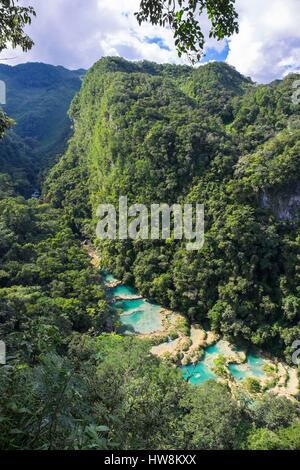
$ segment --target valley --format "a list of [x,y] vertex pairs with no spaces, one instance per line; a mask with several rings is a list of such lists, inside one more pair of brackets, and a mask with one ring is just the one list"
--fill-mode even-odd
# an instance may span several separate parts
[[[299,371],[292,359],[294,341],[300,337],[300,219],[298,191],[300,164],[299,106],[291,101],[296,73],[267,85],[257,85],[225,63],[214,62],[198,68],[142,62],[129,62],[118,57],[106,57],[97,62],[87,73],[31,63],[13,68],[0,67],[0,78],[5,75],[14,96],[7,110],[17,122],[11,131],[8,116],[1,115],[1,135],[7,132],[0,146],[0,334],[8,352],[5,365],[0,367],[1,419],[0,447],[5,449],[128,450],[138,449],[182,450],[265,450],[298,449],[300,440]],[[187,251],[185,240],[146,240],[142,239],[100,240],[96,235],[98,205],[113,204],[118,212],[119,197],[126,195],[130,204],[205,204],[205,245],[198,250]]]

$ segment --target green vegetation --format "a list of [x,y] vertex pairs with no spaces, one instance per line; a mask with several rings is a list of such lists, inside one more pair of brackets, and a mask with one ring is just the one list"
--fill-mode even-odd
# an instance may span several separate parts
[[[191,319],[206,323],[223,335],[260,346],[290,360],[293,340],[298,339],[300,236],[298,206],[287,203],[299,191],[299,131],[294,124],[299,110],[290,100],[293,76],[269,86],[257,87],[226,64],[211,64],[197,69],[148,63],[129,63],[121,59],[106,58],[97,63],[86,76],[80,92],[74,99],[70,111],[74,126],[74,133],[63,156],[50,171],[43,185],[41,199],[24,199],[31,183],[27,152],[22,149],[29,137],[35,139],[41,156],[34,167],[44,171],[47,158],[51,163],[62,136],[54,122],[49,121],[49,133],[40,123],[47,100],[34,109],[39,116],[33,135],[21,113],[16,115],[18,132],[7,137],[11,150],[1,167],[0,182],[0,335],[7,345],[7,365],[0,367],[0,448],[11,449],[299,449],[299,402],[260,394],[256,383],[248,381],[252,397],[246,392],[235,398],[226,385],[213,381],[197,387],[186,382],[177,369],[153,356],[149,340],[116,335],[117,316],[107,303],[97,270],[91,267],[89,258],[82,246],[83,239],[94,240],[97,206],[102,202],[117,203],[119,195],[128,194],[129,203],[178,202],[203,202],[206,206],[206,244],[200,252],[187,252],[181,242],[138,241],[97,242],[102,263],[124,282],[135,284],[141,293],[183,313],[188,317],[175,327],[187,333]],[[215,365],[221,376],[226,369],[221,355]],[[34,89],[50,74],[52,69],[37,79]]]
[[[288,400],[272,398],[273,412],[268,414],[269,404],[262,402],[258,411],[244,401],[236,402],[232,397],[227,387],[212,381],[200,387],[194,387],[184,382],[178,371],[149,354],[149,344],[145,341],[113,335],[104,335],[93,338],[89,335],[73,333],[63,356],[53,352],[42,356],[38,364],[29,367],[25,364],[0,369],[0,382],[2,397],[0,408],[2,429],[0,447],[7,449],[181,449],[189,450],[202,449],[219,449],[260,448],[269,448],[268,441],[263,444],[260,435],[286,434],[287,448],[299,449],[299,409]],[[258,427],[263,423],[265,427]]]
[[147,20],[154,25],[167,26],[171,28],[173,32],[178,55],[187,54],[194,63],[200,59],[206,39],[201,28],[201,15],[206,14],[210,24],[209,37],[219,40],[229,37],[234,33],[239,31],[237,19],[238,15],[235,9],[235,0],[179,0],[175,2],[171,0],[142,0],[140,4],[140,10],[135,14],[140,25]]
[[214,366],[213,370],[218,377],[223,377],[223,378],[228,376],[228,372],[226,366],[226,358],[224,355],[220,354],[214,361]]
[[73,331],[96,333],[112,330],[113,316],[105,301],[103,288],[99,285],[99,277],[90,265],[87,255],[81,250],[79,242],[67,226],[62,214],[46,204],[40,203],[33,199],[26,201],[20,196],[0,199],[1,234],[0,251],[1,260],[0,279],[0,333],[6,342],[9,353],[17,360],[34,363],[45,353],[53,348],[60,351],[64,348],[66,340]]
[[267,429],[259,429],[254,431],[250,435],[248,439],[248,450],[299,450],[300,434],[300,428],[299,423],[294,425],[287,428],[279,428],[277,432],[274,432]]
[[1,51],[7,48],[8,44],[15,49],[19,45],[24,52],[30,50],[34,44],[31,38],[26,34],[24,30],[26,26],[31,24],[32,17],[36,16],[34,9],[29,6],[18,6],[18,0],[0,0],[0,51]]
[[[81,85],[81,77],[86,72],[82,71],[70,71],[63,68],[37,63],[28,63],[13,67],[0,64],[0,80],[4,81],[6,85],[7,103],[4,107],[5,111],[13,120],[6,118],[4,128],[12,127],[11,131],[0,141],[0,171],[11,175],[15,189],[25,197],[29,197],[40,184],[41,178],[46,169],[53,165],[61,153],[65,150],[66,142],[70,135],[71,123],[67,114],[71,101]],[[0,122],[2,118],[0,114]]]
[[255,378],[249,377],[245,379],[244,378],[243,384],[246,390],[252,394],[256,394],[261,392],[261,388],[260,381]]
[[45,193],[56,207],[63,208],[73,226],[87,236],[94,237],[96,208],[101,203],[118,203],[119,196],[127,194],[129,203],[171,203],[197,202],[205,204],[206,238],[204,248],[198,252],[187,252],[184,242],[131,241],[98,243],[105,266],[126,282],[134,284],[143,295],[153,298],[165,306],[183,312],[192,320],[209,321],[213,329],[237,341],[241,339],[291,360],[291,345],[299,336],[299,273],[300,239],[299,205],[296,201],[300,194],[299,182],[299,129],[294,124],[300,110],[291,100],[293,75],[267,86],[256,86],[227,65],[218,63],[209,64],[196,70],[185,67],[147,63],[133,64],[120,59],[106,58],[98,62],[88,73],[80,93],[73,102],[70,112],[75,124],[75,131],[65,155],[51,171],[45,186]]

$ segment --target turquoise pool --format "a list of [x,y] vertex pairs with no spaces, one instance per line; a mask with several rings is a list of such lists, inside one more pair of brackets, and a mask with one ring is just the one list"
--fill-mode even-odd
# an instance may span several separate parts
[[163,330],[161,314],[161,308],[158,304],[153,304],[143,299],[139,299],[137,300],[123,300],[115,302],[114,307],[123,311],[124,312],[120,315],[120,319],[124,328],[124,333],[134,333],[147,334]]
[[[161,311],[161,307],[144,299],[131,299],[129,297],[138,296],[138,292],[133,288],[129,286],[120,284],[113,288],[107,288],[107,294],[109,299],[118,298],[122,298],[113,303],[113,307],[121,311],[120,318],[122,325],[120,332],[122,334],[133,334],[137,333],[142,334],[147,334],[163,330]],[[105,283],[114,282],[118,280],[112,275],[102,270],[102,278]]]
[[215,380],[217,378],[215,374],[213,372],[203,361],[200,361],[194,365],[192,365],[192,364],[182,368],[183,377],[187,380],[192,384],[197,385],[201,384],[206,381],[211,379]]
[[[181,368],[184,379],[188,379],[190,383],[198,385],[210,379],[215,379],[217,378],[213,371],[214,361],[220,354],[224,354],[224,350],[222,346],[222,341],[220,341],[215,344],[206,348],[203,358],[194,365],[192,364]],[[239,381],[249,377],[254,377],[261,378],[265,375],[263,369],[265,363],[264,359],[250,352],[247,356],[247,361],[243,364],[238,364],[232,363],[227,366],[232,376]]]
[[[161,311],[161,307],[144,299],[126,299],[126,297],[131,297],[138,294],[134,288],[124,285],[119,285],[114,288],[108,289],[109,298],[118,297],[124,297],[113,304],[113,307],[121,311],[120,318],[122,325],[120,332],[122,334],[149,334],[154,332],[163,330]],[[221,340],[215,344],[206,348],[203,358],[195,364],[191,364],[181,367],[183,377],[193,384],[198,385],[208,380],[217,378],[213,371],[214,361],[220,354],[224,354],[224,341]],[[228,369],[234,378],[239,381],[249,377],[264,377],[263,367],[265,363],[264,359],[252,353],[248,353],[246,364],[238,364],[232,363],[228,365]],[[106,283],[116,281],[115,277],[108,273],[103,273],[103,278]],[[236,347],[235,351],[240,351]]]
[[259,356],[249,353],[247,357],[247,360],[245,364],[229,364],[228,368],[230,372],[236,380],[242,380],[246,378],[251,377],[262,378],[265,374],[263,370],[263,366],[265,365],[265,360]]
[[191,364],[187,366],[182,367],[182,371],[184,378],[189,380],[189,382],[193,384],[198,385],[208,380],[218,378],[212,370],[213,366],[213,362],[217,357],[219,355],[223,353],[220,342],[206,348],[205,353],[202,359],[195,364]]
[[128,296],[129,297],[135,295],[137,295],[137,293],[135,289],[128,286],[123,285],[119,285],[116,287],[111,289],[111,293],[110,293],[112,297],[124,297]]
[[102,277],[104,282],[107,283],[114,282],[118,280],[113,276],[114,275],[108,273],[104,271],[102,271],[101,274]]

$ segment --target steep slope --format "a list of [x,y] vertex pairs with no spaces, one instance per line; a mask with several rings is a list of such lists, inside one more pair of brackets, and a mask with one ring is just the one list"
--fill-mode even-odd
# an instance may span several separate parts
[[8,172],[16,183],[16,189],[25,195],[29,195],[33,188],[37,183],[36,179],[37,173],[53,163],[58,154],[63,152],[65,144],[70,134],[70,121],[67,114],[71,101],[81,85],[81,81],[84,71],[70,71],[60,67],[56,67],[40,63],[29,63],[13,67],[5,65],[0,65],[0,80],[4,81],[6,85],[7,103],[2,107],[6,113],[16,121],[9,135],[0,142],[0,165],[1,171]]
[[[228,138],[220,115],[227,107],[233,96],[239,96],[244,90],[251,86],[251,82],[226,65],[220,66],[231,79],[220,81],[214,71],[219,72],[219,64],[211,64],[196,71],[188,67],[154,64],[146,62],[134,64],[118,58],[105,58],[96,63],[85,79],[81,92],[73,101],[70,112],[74,124],[75,134],[64,157],[53,170],[50,180],[53,184],[50,190],[51,196],[57,205],[67,205],[69,211],[75,210],[76,221],[85,211],[83,206],[79,212],[77,207],[72,208],[71,201],[81,196],[77,192],[84,194],[80,202],[86,208],[91,199],[98,205],[100,200],[115,199],[123,188],[129,198],[146,202],[158,201],[171,202],[188,192],[194,177],[201,175],[215,154],[222,149],[229,154],[234,153],[233,144]],[[218,110],[210,111],[211,99],[218,81],[217,91],[223,102],[216,98]],[[88,184],[90,199],[86,194],[82,185],[88,177]],[[200,93],[191,86],[199,81]],[[231,84],[227,90],[226,83]]]
[[[226,65],[212,64],[195,71],[186,67],[162,66],[149,63],[134,64],[118,59],[102,59],[89,73],[79,95],[74,99],[71,110],[75,131],[67,150],[48,177],[42,198],[26,200],[14,191],[24,191],[28,154],[22,137],[10,136],[10,151],[0,169],[14,174],[0,173],[0,339],[6,343],[6,366],[0,366],[1,449],[58,450],[118,450],[156,449],[165,450],[299,449],[299,402],[271,395],[267,384],[261,393],[260,383],[250,378],[241,383],[243,398],[226,384],[208,382],[196,387],[181,376],[177,368],[151,354],[152,341],[131,336],[119,336],[120,316],[110,305],[98,272],[92,266],[78,233],[94,238],[96,206],[101,202],[117,202],[119,194],[127,194],[131,201],[205,202],[206,208],[206,243],[202,250],[188,253],[184,245],[169,239],[165,242],[119,242],[99,245],[102,262],[119,276],[137,285],[141,291],[187,314],[191,320],[209,321],[214,329],[226,335],[274,350],[290,361],[292,340],[299,338],[300,233],[296,207],[289,218],[282,218],[276,209],[278,197],[295,197],[295,185],[299,179],[299,130],[296,125],[299,108],[290,107],[289,94],[293,76],[270,87],[257,87]],[[277,381],[276,365],[269,365],[268,376]],[[224,369],[221,355],[215,363],[223,378]],[[271,91],[273,99],[268,103],[263,96]],[[189,330],[185,319],[179,329]]]
[[111,270],[128,282],[135,283],[142,293],[185,313],[193,320],[204,321],[209,320],[213,328],[226,335],[271,349],[280,355],[284,349],[289,361],[292,341],[299,336],[299,268],[300,238],[297,199],[293,207],[293,215],[283,221],[270,202],[278,195],[282,198],[292,197],[299,177],[299,130],[296,124],[299,108],[292,103],[294,75],[268,86],[256,86],[226,64],[212,64],[196,69],[177,66],[163,66],[149,63],[131,64],[121,59],[107,58],[98,62],[88,73],[80,93],[73,102],[71,110],[75,131],[65,155],[51,172],[46,185],[47,194],[57,207],[63,207],[75,228],[94,238],[96,208],[101,203],[118,203],[119,195],[127,195],[129,202],[153,203],[198,202],[206,205],[206,240],[203,250],[187,252],[185,244],[173,241],[122,241],[100,243],[101,258]]

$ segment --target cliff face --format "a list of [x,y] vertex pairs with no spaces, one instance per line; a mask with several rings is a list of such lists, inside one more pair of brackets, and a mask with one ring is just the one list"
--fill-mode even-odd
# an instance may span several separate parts
[[261,198],[262,207],[269,209],[274,213],[279,220],[286,221],[294,222],[300,219],[300,183],[293,188],[288,193],[284,194],[271,195],[264,193]]
[[101,203],[118,203],[119,195],[126,195],[130,203],[173,203],[196,202],[205,204],[205,224],[206,236],[204,248],[198,251],[186,252],[186,242],[130,240],[100,243],[102,262],[119,277],[136,284],[141,293],[199,320],[208,319],[221,333],[245,338],[258,345],[267,343],[275,348],[288,340],[285,328],[297,327],[299,286],[297,253],[300,248],[299,224],[296,217],[299,201],[300,155],[299,107],[292,102],[294,75],[266,86],[256,86],[226,64],[209,64],[196,70],[192,68],[148,63],[129,63],[119,58],[106,58],[98,62],[87,74],[80,92],[70,107],[75,130],[67,151],[51,172],[46,183],[45,192],[57,207],[63,207],[73,226],[94,238],[97,206]]

